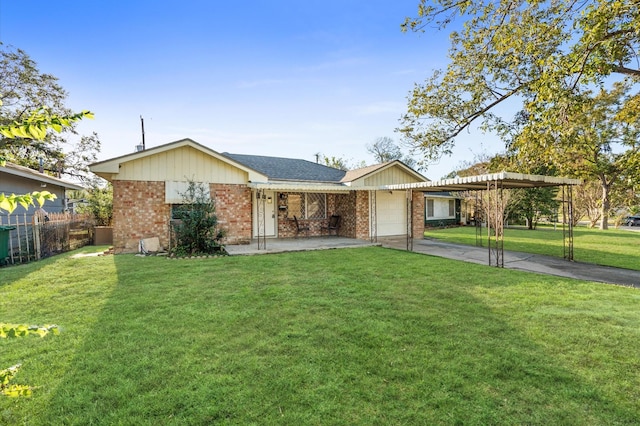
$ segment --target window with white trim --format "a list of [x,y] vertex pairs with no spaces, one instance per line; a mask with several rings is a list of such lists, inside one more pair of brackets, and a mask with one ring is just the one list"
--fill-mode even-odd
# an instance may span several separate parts
[[455,215],[455,200],[449,200],[448,204],[449,210],[449,215],[450,217],[454,217]]

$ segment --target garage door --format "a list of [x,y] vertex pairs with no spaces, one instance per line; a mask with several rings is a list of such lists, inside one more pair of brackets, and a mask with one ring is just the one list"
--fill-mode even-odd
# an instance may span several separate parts
[[376,195],[377,219],[377,236],[406,235],[406,195],[404,191],[394,191],[391,193],[387,191],[378,191]]

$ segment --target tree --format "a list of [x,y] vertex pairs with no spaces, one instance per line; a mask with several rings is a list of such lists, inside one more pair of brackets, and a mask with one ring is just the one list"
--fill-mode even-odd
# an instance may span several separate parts
[[376,162],[383,163],[402,158],[403,154],[399,146],[394,143],[393,139],[386,137],[379,137],[372,144],[367,144],[366,149],[374,158]]
[[[0,42],[0,98],[2,108],[0,110],[0,126],[4,126],[5,131],[0,133],[0,156],[5,160],[28,167],[37,169],[42,161],[45,170],[57,176],[64,174],[83,179],[89,176],[88,164],[96,160],[100,147],[100,142],[96,133],[89,136],[82,136],[77,143],[72,143],[69,135],[76,135],[75,125],[78,120],[89,116],[87,111],[76,115],[64,105],[67,95],[54,76],[40,72],[35,62],[24,51],[6,46]],[[45,132],[51,128],[56,132]]]
[[215,209],[215,201],[211,199],[209,188],[203,184],[190,181],[187,190],[182,194],[183,202],[176,213],[176,218],[181,221],[174,227],[177,243],[174,252],[180,255],[208,254],[219,253],[222,249],[222,240],[225,234],[224,230],[219,227]]
[[[626,0],[545,1],[541,0],[419,0],[418,16],[405,19],[401,29],[420,32],[431,28],[444,29],[456,20],[463,20],[461,30],[451,32],[450,62],[445,70],[437,70],[421,84],[416,84],[409,98],[407,113],[403,115],[399,130],[411,145],[421,150],[426,158],[435,159],[451,152],[457,136],[473,124],[480,124],[483,129],[499,129],[514,123],[515,119],[501,117],[497,109],[508,101],[519,102],[522,110],[531,113],[542,112],[550,105],[570,107],[575,94],[595,85],[602,85],[622,76],[640,77],[636,59],[640,50],[640,9],[636,1]],[[640,101],[637,92],[620,108],[631,110]],[[554,131],[562,131],[562,123],[547,115],[549,128]]]
[[589,222],[589,228],[594,228],[601,218],[602,210],[601,206],[602,196],[602,187],[595,182],[591,181],[592,182],[584,182],[583,184],[576,187],[573,196],[573,209],[576,224],[581,219],[586,217]]
[[322,161],[326,166],[346,171],[350,169],[350,167],[348,164],[348,160],[344,159],[345,158],[337,157],[333,156],[329,157],[323,155]]
[[[543,111],[531,113],[523,127],[514,138],[510,149],[526,164],[539,163],[553,164],[560,173],[581,178],[587,181],[599,182],[601,195],[600,210],[600,229],[607,229],[610,211],[615,207],[612,203],[615,193],[624,191],[630,182],[636,181],[640,173],[640,121],[623,118],[627,112],[624,108],[629,99],[630,81],[615,82],[611,90],[600,89],[597,95],[588,90],[573,96],[569,103],[561,105],[550,105]],[[563,127],[556,130],[548,124],[553,120]]]
[[346,171],[359,168],[366,166],[366,162],[362,161],[358,163],[351,159],[347,159],[343,157],[339,157],[333,156],[329,157],[319,152],[315,154],[318,162],[320,162],[329,167],[335,168],[337,169]]
[[536,229],[537,224],[542,217],[557,217],[559,204],[556,198],[558,191],[557,187],[542,187],[540,188],[524,188],[512,189],[507,207],[507,216],[517,218],[525,218],[528,229],[532,230]]
[[95,185],[89,190],[87,192],[86,196],[87,204],[78,208],[78,213],[88,213],[92,215],[95,221],[95,226],[111,226],[113,215],[113,189],[111,183],[108,183],[103,186]]
[[[84,118],[92,118],[93,114],[87,110],[80,113],[64,116],[52,115],[46,110],[42,109],[39,109],[29,114],[28,118],[21,122],[15,121],[9,124],[4,125],[0,125],[0,133],[4,138],[3,143],[8,144],[13,139],[20,138],[24,140],[31,140],[46,135],[48,129],[52,129],[55,131],[60,131],[75,122]],[[26,209],[30,205],[35,205],[37,201],[39,206],[42,206],[46,200],[53,200],[57,197],[48,191],[41,191],[28,194],[17,194],[6,195],[0,192],[0,212],[5,211],[11,213],[18,205],[22,205]],[[6,161],[0,154],[0,166],[4,165]],[[0,99],[0,107],[3,105]]]
[[368,152],[372,155],[377,163],[383,163],[395,160],[399,160],[412,168],[417,169],[418,165],[416,160],[410,156],[403,153],[401,148],[389,137],[378,137],[373,143],[365,145]]

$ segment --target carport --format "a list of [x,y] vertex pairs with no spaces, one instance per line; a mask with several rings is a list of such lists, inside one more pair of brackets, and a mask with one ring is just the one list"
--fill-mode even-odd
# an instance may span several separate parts
[[[573,224],[570,219],[573,214],[572,186],[582,184],[581,179],[574,179],[550,176],[503,172],[498,173],[406,184],[388,185],[383,188],[389,190],[405,190],[407,194],[407,199],[410,204],[412,191],[419,190],[434,192],[465,191],[476,191],[476,210],[484,213],[486,221],[486,235],[488,243],[488,264],[492,266],[504,267],[504,224],[503,213],[505,205],[503,190],[522,188],[559,187],[562,195],[562,204],[563,256],[566,260],[573,261]],[[410,213],[407,217],[407,250],[413,250],[413,217]],[[476,220],[476,245],[482,245],[483,235],[482,220]],[[487,191],[487,203],[480,203],[479,191]]]

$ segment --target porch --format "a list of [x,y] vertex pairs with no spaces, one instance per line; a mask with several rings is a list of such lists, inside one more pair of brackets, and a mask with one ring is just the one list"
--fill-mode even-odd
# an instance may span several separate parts
[[[260,250],[258,247],[258,239],[253,239],[250,244],[232,245],[224,246],[229,255],[249,255],[303,251],[320,250],[374,246],[379,246],[382,244],[365,240],[337,236],[329,237],[289,238],[278,238],[266,239],[266,243],[260,240]],[[266,244],[265,248],[262,244]]]

